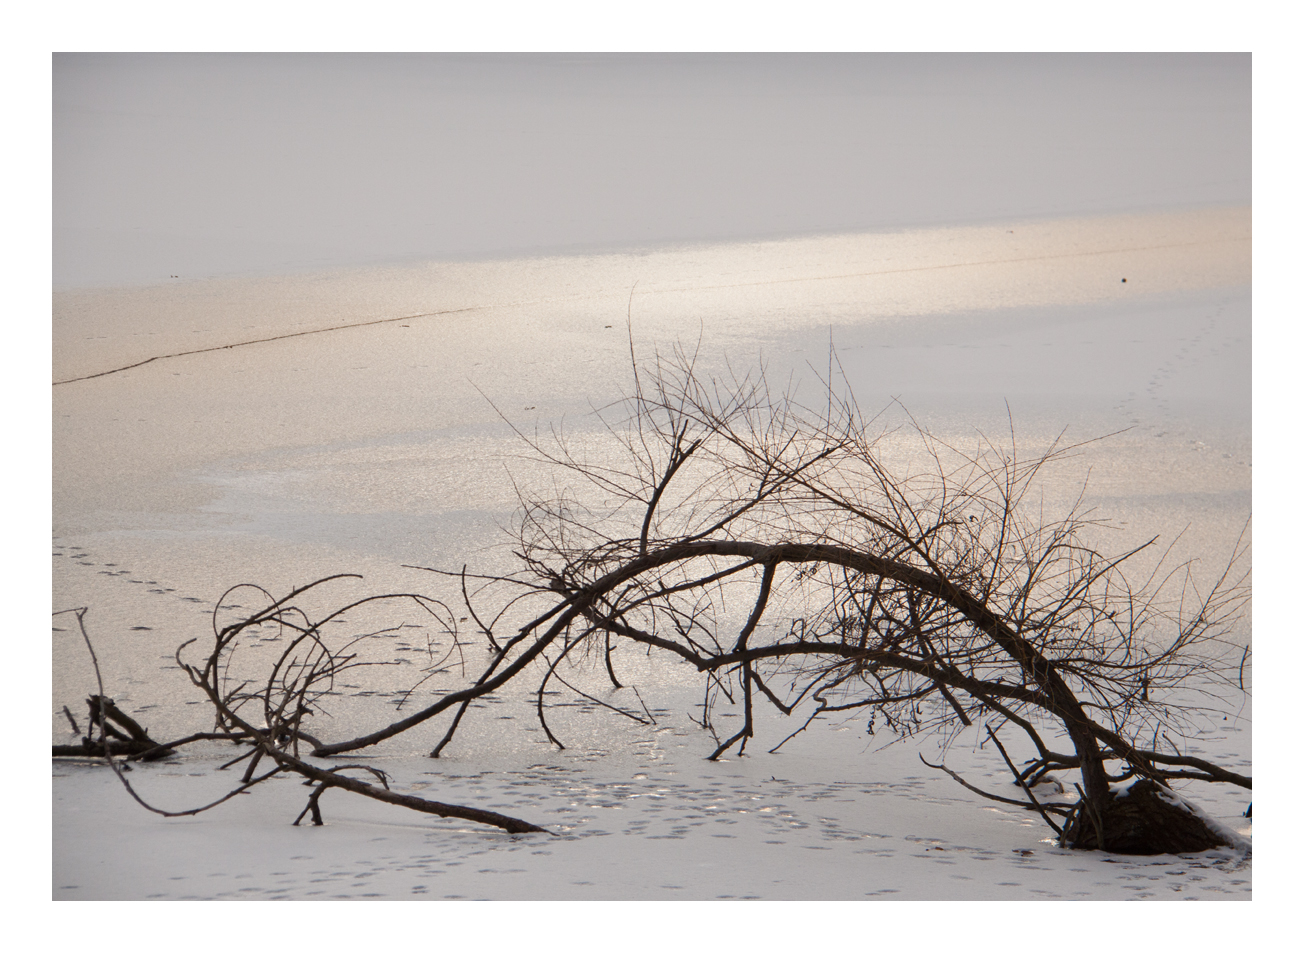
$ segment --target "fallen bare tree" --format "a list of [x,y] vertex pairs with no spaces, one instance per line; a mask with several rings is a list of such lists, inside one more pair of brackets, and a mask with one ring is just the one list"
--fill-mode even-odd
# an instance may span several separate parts
[[[1054,445],[1024,460],[1012,435],[1004,447],[982,439],[972,451],[943,445],[917,425],[907,433],[926,465],[901,475],[884,464],[889,434],[873,434],[852,400],[827,389],[817,409],[769,392],[763,377],[721,383],[699,379],[690,358],[679,354],[636,379],[634,393],[608,431],[620,449],[589,460],[560,437],[528,440],[536,455],[573,478],[566,492],[552,499],[524,498],[516,541],[524,572],[486,581],[549,600],[545,609],[504,640],[489,623],[481,628],[496,652],[476,683],[372,734],[319,747],[320,754],[337,754],[375,743],[450,709],[455,713],[435,756],[449,743],[470,701],[534,667],[540,720],[549,735],[543,695],[563,659],[584,653],[601,660],[613,687],[621,684],[612,664],[612,645],[623,641],[685,659],[706,677],[702,724],[711,731],[714,702],[740,695],[743,725],[717,743],[712,759],[752,738],[758,703],[791,715],[807,701],[808,718],[861,708],[897,733],[945,732],[980,721],[1015,727],[1029,739],[1037,755],[1014,775],[1066,846],[1145,852],[1199,850],[1226,840],[1173,797],[1140,796],[1177,778],[1252,785],[1247,777],[1153,742],[1180,736],[1187,711],[1171,704],[1175,689],[1231,687],[1246,655],[1222,638],[1249,596],[1243,545],[1208,593],[1199,594],[1184,567],[1133,582],[1123,567],[1155,542],[1109,557],[1087,539],[1096,525],[1077,503],[1050,519],[1037,492],[1045,470],[1075,449]],[[1037,805],[1030,789],[1051,772],[1079,773],[1081,797],[1072,805]],[[1062,727],[1073,749],[1058,752],[1046,739],[1046,725]],[[729,625],[727,610],[745,590],[749,612]],[[1134,779],[1146,782],[1124,797],[1110,787]]]
[[[324,644],[320,622],[308,622],[289,596],[220,630],[205,665],[183,667],[215,708],[220,729],[253,741],[259,756],[328,786],[364,785],[305,762],[300,747],[319,759],[369,747],[449,713],[435,758],[451,743],[472,703],[523,677],[532,679],[538,717],[550,742],[562,744],[547,722],[546,690],[564,662],[586,657],[619,689],[614,650],[623,643],[688,661],[704,677],[700,724],[715,737],[714,759],[754,738],[759,705],[801,718],[795,736],[822,715],[859,710],[902,737],[985,724],[1028,801],[1068,847],[1138,853],[1197,851],[1228,843],[1228,836],[1170,790],[1170,780],[1192,779],[1251,787],[1251,779],[1175,748],[1190,712],[1175,692],[1237,690],[1249,655],[1225,637],[1250,596],[1244,540],[1209,591],[1199,593],[1186,566],[1166,571],[1160,558],[1137,580],[1124,570],[1155,542],[1113,556],[1092,543],[1101,525],[1072,500],[1057,517],[1046,514],[1045,472],[1077,448],[1054,444],[1024,458],[1012,434],[1004,445],[981,438],[971,450],[945,445],[913,422],[900,431],[873,430],[851,399],[827,387],[815,409],[769,389],[763,376],[719,382],[699,378],[691,358],[679,352],[645,372],[635,363],[634,394],[608,417],[608,446],[591,458],[560,435],[525,437],[534,457],[570,479],[554,498],[523,495],[514,549],[523,567],[514,574],[482,576],[431,570],[457,586],[490,658],[477,675],[402,718],[355,738],[327,743],[303,732],[303,718],[321,702],[313,691],[353,658]],[[223,661],[241,637],[269,622],[293,627],[307,656],[286,656],[257,691],[222,685]],[[1032,789],[1054,771],[1080,776],[1077,801],[1041,803]],[[997,733],[1008,725],[1023,734],[1036,756],[1017,767]],[[464,645],[456,614],[428,599],[433,618],[455,647]],[[720,703],[742,707],[742,727],[721,737],[712,718]],[[904,472],[886,462],[902,440],[917,452]],[[261,707],[261,726],[240,713],[255,699]],[[1055,750],[1060,731],[1072,750]]]

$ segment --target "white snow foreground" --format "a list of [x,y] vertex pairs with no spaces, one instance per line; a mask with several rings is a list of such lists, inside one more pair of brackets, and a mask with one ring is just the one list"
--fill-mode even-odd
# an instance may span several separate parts
[[[292,826],[311,790],[293,779],[277,780],[197,817],[167,819],[149,813],[132,801],[106,766],[55,764],[55,897],[65,899],[807,899],[1250,899],[1249,821],[1236,817],[1245,792],[1203,784],[1191,792],[1217,814],[1198,812],[1234,835],[1244,847],[1180,856],[1131,857],[1058,848],[1053,834],[1034,813],[984,800],[919,763],[920,747],[909,740],[885,747],[858,724],[817,725],[773,755],[764,752],[714,764],[703,760],[711,740],[686,720],[658,715],[659,727],[625,748],[582,746],[557,752],[537,743],[535,757],[471,757],[468,750],[435,761],[419,754],[350,756],[391,773],[396,790],[440,801],[495,810],[542,825],[555,834],[512,835],[466,822],[432,818],[331,790],[322,797],[324,827]],[[229,749],[216,747],[162,763],[138,765],[127,776],[146,800],[170,811],[195,806],[223,792],[232,779],[213,770]],[[944,755],[948,764],[991,793],[1017,794],[999,754],[974,746],[979,736],[970,728]],[[1210,745],[1234,747],[1243,739],[1239,728],[1209,738]],[[596,738],[603,713],[574,716],[570,728],[592,721]],[[527,711],[520,712],[516,728],[529,727]],[[929,760],[944,756],[925,741]]]

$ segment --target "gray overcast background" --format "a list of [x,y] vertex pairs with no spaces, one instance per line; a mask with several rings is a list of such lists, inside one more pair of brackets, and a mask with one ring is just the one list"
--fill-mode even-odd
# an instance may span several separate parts
[[57,289],[218,275],[298,271],[372,262],[629,248],[667,242],[745,238],[1251,202],[1251,61],[1249,55],[202,55],[56,54],[53,61],[54,195],[54,282]]

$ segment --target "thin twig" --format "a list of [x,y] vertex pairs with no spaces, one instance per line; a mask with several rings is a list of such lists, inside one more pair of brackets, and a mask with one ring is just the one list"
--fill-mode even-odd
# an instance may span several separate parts
[[1062,837],[1063,829],[1052,821],[1043,806],[1037,801],[1030,787],[1021,777],[1018,771],[995,732],[987,725],[987,733],[996,745],[1015,779],[1015,783],[1023,790],[1034,807],[1042,817],[1045,822],[1055,831],[1057,835]]

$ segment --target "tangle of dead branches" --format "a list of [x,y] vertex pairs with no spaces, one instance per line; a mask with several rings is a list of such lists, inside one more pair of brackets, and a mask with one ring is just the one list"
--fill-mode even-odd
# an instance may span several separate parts
[[[319,766],[306,760],[300,746],[321,744],[304,730],[304,720],[316,711],[340,674],[370,663],[360,660],[354,648],[369,636],[354,636],[335,646],[324,627],[352,610],[377,601],[412,600],[430,612],[440,604],[419,595],[384,595],[359,600],[314,620],[294,600],[323,584],[348,576],[335,576],[301,587],[278,601],[254,586],[240,586],[266,595],[267,605],[219,629],[217,616],[232,590],[220,600],[214,615],[213,644],[201,662],[191,665],[182,655],[196,640],[189,640],[177,649],[176,662],[208,699],[215,717],[215,728],[164,744],[153,743],[145,730],[104,694],[98,661],[85,626],[86,609],[73,610],[94,666],[101,693],[88,699],[92,719],[80,746],[54,746],[54,756],[105,757],[131,796],[150,811],[167,817],[190,816],[206,811],[279,775],[298,775],[314,788],[295,824],[310,814],[313,825],[323,824],[319,799],[327,789],[338,789],[424,813],[487,824],[515,834],[547,831],[529,822],[492,811],[438,802],[390,790],[389,775],[373,766],[358,764]],[[168,756],[182,746],[201,740],[225,741],[248,749],[220,767],[224,770],[247,761],[243,774],[221,798],[198,807],[168,812],[147,802],[128,781],[117,759],[146,761]],[[260,637],[280,643],[258,682],[233,674],[235,654],[241,643]],[[64,711],[76,731],[76,721],[66,707]]]
[[[552,468],[560,488],[553,496],[523,493],[513,541],[521,569],[505,576],[431,570],[456,586],[489,657],[455,687],[354,738],[326,741],[304,731],[330,683],[362,656],[327,644],[322,626],[293,605],[308,586],[222,629],[202,664],[180,663],[217,712],[217,730],[255,748],[246,776],[261,762],[303,775],[322,787],[347,787],[380,798],[380,787],[304,761],[364,749],[447,714],[433,757],[450,745],[471,706],[514,680],[531,679],[538,719],[551,743],[563,744],[546,719],[549,685],[585,659],[620,690],[615,651],[623,644],[688,662],[703,676],[702,726],[717,739],[710,758],[747,750],[761,705],[801,720],[794,736],[823,715],[859,711],[902,737],[985,724],[1029,802],[1068,846],[1142,852],[1197,850],[1227,842],[1167,791],[1174,778],[1252,786],[1250,778],[1178,749],[1190,712],[1175,692],[1242,690],[1248,654],[1226,636],[1250,597],[1245,534],[1214,585],[1200,592],[1189,568],[1151,557],[1155,540],[1116,554],[1097,548],[1102,523],[1071,498],[1056,513],[1047,496],[1047,472],[1080,449],[1057,441],[1030,453],[1010,434],[1000,442],[978,435],[970,446],[947,445],[910,418],[893,430],[863,419],[854,400],[826,383],[816,407],[770,389],[763,374],[720,381],[699,376],[693,356],[677,350],[646,369],[635,360],[633,393],[605,415],[604,447],[594,453],[560,433],[522,437],[533,459]],[[225,674],[238,642],[271,624],[293,636],[257,684]],[[1031,790],[1055,772],[1080,776],[1077,803],[1041,803]],[[409,594],[379,598],[415,601],[458,646],[458,618],[445,603]],[[1035,755],[1018,767],[995,732],[1005,725],[1023,734]],[[718,734],[711,714],[731,701],[742,708],[738,730]],[[651,721],[651,711],[602,701],[584,696],[636,721]]]

